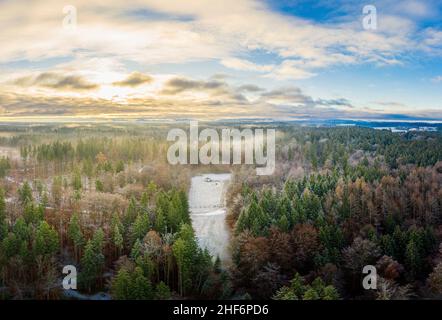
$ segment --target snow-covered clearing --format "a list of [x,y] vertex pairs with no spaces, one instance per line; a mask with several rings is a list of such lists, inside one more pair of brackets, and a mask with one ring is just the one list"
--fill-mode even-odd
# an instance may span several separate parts
[[230,235],[228,227],[225,220],[226,215],[225,200],[224,196],[231,176],[230,174],[204,174],[202,175],[193,177],[191,181],[191,186],[189,194],[189,203],[193,227],[200,246],[207,249],[214,257],[219,256],[224,265],[230,261],[230,256],[228,248]]

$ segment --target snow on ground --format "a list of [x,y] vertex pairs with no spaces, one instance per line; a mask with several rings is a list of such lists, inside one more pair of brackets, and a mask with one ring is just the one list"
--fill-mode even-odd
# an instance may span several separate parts
[[193,227],[200,246],[203,248],[207,248],[214,257],[219,256],[224,265],[230,261],[230,256],[228,248],[230,235],[228,227],[225,220],[226,215],[225,200],[224,196],[231,176],[230,174],[205,174],[193,177],[191,181],[191,187],[189,193],[189,203]]
[[2,146],[0,146],[0,157],[6,157],[10,159],[11,160],[20,160],[20,152],[17,148]]

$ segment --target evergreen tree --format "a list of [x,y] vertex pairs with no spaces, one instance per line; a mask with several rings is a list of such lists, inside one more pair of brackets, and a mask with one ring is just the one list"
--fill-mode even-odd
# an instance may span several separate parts
[[102,181],[97,179],[95,182],[95,188],[97,192],[104,192],[104,186]]
[[320,300],[320,296],[316,290],[314,288],[310,287],[305,292],[302,298],[304,300]]
[[147,210],[149,206],[149,197],[147,192],[143,192],[140,202],[141,207],[145,210],[147,211]]
[[155,299],[160,300],[169,300],[171,296],[170,290],[168,286],[162,281],[158,283],[156,287]]
[[161,208],[157,208],[157,211],[155,221],[155,230],[156,230],[161,233],[165,233],[167,230],[167,224],[165,216]]
[[150,228],[150,224],[149,215],[146,213],[142,213],[137,216],[137,217],[131,228],[131,233],[132,242],[134,242],[138,239],[143,239],[149,230]]
[[34,251],[36,255],[52,255],[56,253],[58,249],[59,240],[58,239],[58,235],[56,231],[45,221],[41,221],[36,231],[34,247]]
[[142,245],[140,239],[137,239],[134,244],[131,251],[130,257],[134,260],[135,260],[143,254],[143,250]]
[[80,282],[82,286],[90,291],[95,284],[98,277],[100,277],[105,261],[103,253],[104,239],[104,234],[102,230],[98,229],[95,233],[92,239],[87,242],[81,262],[82,269],[80,275]]
[[76,170],[73,175],[72,180],[72,186],[75,191],[80,191],[82,189],[82,185],[81,174],[79,170]]
[[117,164],[115,168],[115,172],[118,173],[123,172],[124,170],[124,163],[121,159]]
[[125,228],[125,229],[129,234],[130,237],[130,227],[134,222],[136,219],[138,215],[137,203],[134,197],[132,197],[130,201],[127,209],[124,216],[123,217],[123,224]]
[[198,247],[195,239],[193,230],[191,226],[187,224],[183,224],[178,234],[178,238],[172,246],[172,250],[176,260],[178,269],[178,277],[179,291],[182,296],[191,289],[192,285],[192,271],[194,270],[195,264],[197,257],[198,251]]
[[17,219],[13,227],[13,233],[21,240],[26,241],[30,240],[31,230],[31,229],[22,217],[21,217]]
[[68,230],[68,238],[73,242],[74,246],[75,259],[78,260],[79,252],[82,247],[84,243],[84,239],[83,234],[81,230],[78,213],[74,213],[71,218],[69,223]]
[[119,226],[116,224],[114,227],[112,237],[113,244],[116,249],[118,255],[120,254],[124,247],[124,240],[122,234],[121,234]]
[[32,190],[28,182],[26,180],[18,191],[20,204],[21,203],[24,206],[33,201],[32,192]]
[[154,293],[152,287],[151,281],[145,277],[141,268],[140,267],[136,267],[133,276],[132,285],[132,289],[131,298],[137,300],[148,300],[153,299],[154,295]]
[[132,282],[131,276],[127,270],[127,269],[123,267],[118,271],[117,275],[113,278],[112,285],[112,290],[113,298],[116,299],[121,300],[130,299],[131,285],[131,280]]
[[22,242],[20,238],[14,233],[10,232],[3,240],[1,246],[2,252],[4,256],[8,259],[20,253],[20,250]]
[[405,257],[405,263],[409,271],[411,277],[414,278],[418,275],[421,268],[422,261],[421,260],[419,249],[414,240],[410,240],[406,248]]

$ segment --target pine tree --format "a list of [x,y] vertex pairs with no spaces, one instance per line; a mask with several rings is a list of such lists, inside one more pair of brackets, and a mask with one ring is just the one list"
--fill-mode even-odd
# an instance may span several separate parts
[[97,192],[102,192],[104,191],[104,187],[103,182],[97,179],[95,182],[95,188]]
[[122,252],[122,251],[124,247],[124,240],[122,234],[121,234],[119,226],[116,224],[114,227],[112,237],[113,244],[116,249],[117,256],[118,255]]
[[113,295],[115,299],[126,300],[149,300],[154,298],[154,291],[152,287],[151,281],[144,275],[142,269],[139,267],[135,267],[134,271],[129,271],[126,267],[122,267],[118,272],[112,282],[111,290]]
[[158,283],[156,287],[155,299],[160,300],[169,300],[171,296],[170,290],[168,286],[162,281]]
[[123,172],[124,170],[124,163],[121,159],[117,164],[115,168],[115,172],[118,173]]
[[175,257],[178,269],[178,289],[180,294],[184,296],[184,284],[187,279],[188,275],[189,276],[188,272],[189,273],[186,254],[186,244],[184,240],[182,239],[177,239],[173,245],[173,253]]
[[60,207],[63,195],[62,194],[63,182],[62,177],[58,176],[59,177],[54,177],[53,180],[51,189],[51,193],[53,198],[54,203],[56,207]]
[[26,241],[30,240],[30,235],[31,233],[30,228],[22,217],[21,217],[17,219],[13,227],[13,233],[21,240]]
[[71,218],[69,223],[68,230],[68,235],[69,239],[73,242],[74,246],[75,260],[78,260],[80,250],[82,247],[84,243],[84,239],[83,234],[81,230],[78,214],[74,213]]
[[111,289],[113,296],[114,299],[123,300],[130,299],[131,283],[132,280],[130,275],[126,268],[125,269],[124,267],[119,270],[117,274],[113,279]]
[[288,232],[289,230],[289,222],[286,216],[287,215],[282,215],[278,221],[277,225],[279,229],[283,232]]
[[152,287],[151,281],[144,276],[143,273],[142,269],[140,267],[136,267],[133,275],[132,286],[132,291],[131,298],[137,300],[148,300],[153,299],[154,295]]
[[24,209],[23,216],[27,224],[31,224],[38,225],[41,220],[43,219],[44,215],[44,208],[40,206],[36,207],[32,202],[28,202],[27,204],[26,202]]
[[145,255],[140,255],[135,259],[136,266],[142,269],[144,275],[149,279],[153,278],[155,271],[158,267],[158,265],[152,261],[152,260],[148,254],[143,254]]
[[97,279],[101,274],[105,261],[103,253],[104,239],[104,234],[102,230],[98,229],[95,233],[93,238],[87,242],[81,262],[82,269],[80,275],[80,282],[82,286],[90,291],[95,284]]
[[135,260],[143,254],[143,250],[142,245],[140,239],[137,239],[131,251],[130,257],[134,260]]
[[14,233],[10,232],[3,240],[1,244],[1,249],[4,256],[9,259],[10,258],[18,254],[19,254],[22,240]]
[[155,183],[152,181],[150,181],[146,189],[146,191],[148,195],[149,200],[151,200],[154,195],[155,195],[157,191],[157,187]]
[[157,211],[155,221],[155,230],[156,230],[161,233],[165,233],[166,232],[167,224],[165,216],[161,208],[157,208]]
[[19,198],[20,203],[24,206],[33,201],[32,192],[32,190],[28,182],[26,181],[25,181],[20,189],[18,190]]
[[75,191],[80,191],[82,188],[81,174],[79,170],[76,170],[73,175],[72,180],[72,186]]
[[322,299],[325,300],[337,300],[340,298],[339,295],[339,294],[335,287],[334,287],[330,285],[324,288],[323,295]]
[[238,234],[249,228],[250,228],[250,221],[248,214],[248,210],[242,209],[235,225],[235,233]]
[[213,265],[213,269],[215,273],[220,273],[222,271],[221,266],[221,261],[219,255],[217,255],[215,261]]
[[147,210],[149,206],[149,197],[147,192],[143,192],[140,202],[141,207],[145,210],[147,211]]
[[415,242],[414,240],[410,240],[406,248],[405,255],[405,261],[406,267],[407,267],[411,277],[414,278],[418,275],[420,270],[421,270],[421,263],[422,263],[418,247]]
[[142,213],[137,216],[137,217],[131,228],[131,234],[132,242],[134,242],[138,239],[143,239],[149,230],[150,228],[150,224],[149,215],[146,213]]
[[191,289],[192,283],[192,272],[194,268],[197,257],[198,252],[198,248],[192,227],[188,224],[182,224],[180,230],[178,234],[178,238],[172,246],[172,250],[176,260],[178,269],[178,277],[179,291],[182,296]]
[[136,219],[138,215],[137,205],[136,201],[134,197],[132,197],[130,201],[127,209],[124,216],[123,217],[123,224],[127,232],[129,232],[130,231],[130,227],[134,222]]
[[58,234],[46,221],[42,221],[36,230],[34,247],[34,251],[36,255],[53,255],[58,249]]
[[320,300],[320,296],[316,291],[316,290],[311,287],[307,289],[302,298],[304,300]]

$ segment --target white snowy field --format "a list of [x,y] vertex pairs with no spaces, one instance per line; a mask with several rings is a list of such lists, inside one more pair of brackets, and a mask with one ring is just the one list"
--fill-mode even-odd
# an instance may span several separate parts
[[189,203],[193,227],[200,246],[209,250],[213,257],[219,256],[223,264],[230,262],[230,256],[228,248],[230,234],[225,220],[226,216],[225,200],[224,196],[231,176],[230,174],[205,174],[193,177],[191,181],[191,187],[189,193]]

